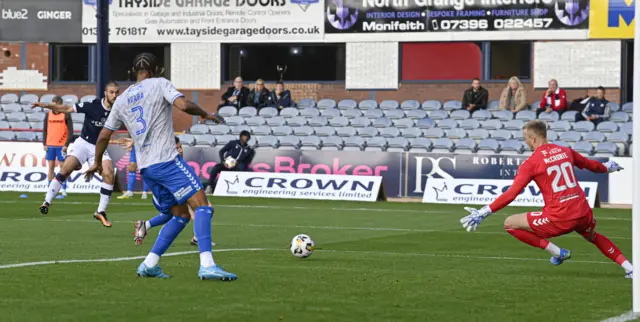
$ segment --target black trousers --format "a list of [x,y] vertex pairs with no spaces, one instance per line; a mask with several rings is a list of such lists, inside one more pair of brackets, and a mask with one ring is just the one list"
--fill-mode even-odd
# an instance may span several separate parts
[[211,169],[210,173],[210,177],[208,183],[208,185],[212,187],[214,189],[217,183],[217,178],[220,173],[224,171],[250,171],[246,163],[237,163],[235,167],[231,169],[226,168],[223,164],[222,162],[217,164]]

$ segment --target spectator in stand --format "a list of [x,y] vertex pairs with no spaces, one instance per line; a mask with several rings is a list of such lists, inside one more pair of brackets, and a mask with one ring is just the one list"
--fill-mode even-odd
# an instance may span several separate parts
[[233,106],[239,109],[246,106],[247,98],[249,94],[249,89],[243,86],[243,79],[240,77],[236,77],[234,81],[233,86],[229,87],[226,92],[222,96],[222,100],[220,103],[219,108],[225,106]]
[[562,89],[558,87],[558,81],[552,78],[549,82],[549,87],[543,96],[542,100],[540,101],[540,105],[537,111],[538,115],[543,112],[549,113],[554,111],[561,115],[565,111],[568,109],[568,104],[566,92]]
[[265,88],[264,82],[262,79],[258,79],[255,84],[255,87],[250,92],[247,99],[246,106],[253,106],[259,110],[267,105],[270,94],[269,90]]
[[521,82],[518,78],[514,76],[509,79],[508,85],[502,92],[500,99],[500,108],[505,110],[509,110],[516,113],[525,109],[528,107],[527,100],[527,94],[525,89]]
[[295,103],[292,99],[290,91],[284,89],[284,85],[282,81],[278,81],[276,84],[276,88],[271,92],[267,106],[275,107],[281,109],[288,107],[293,107]]
[[[45,115],[43,127],[43,143],[46,154],[46,158],[48,165],[48,182],[50,184],[54,177],[55,161],[57,159],[61,166],[64,161],[67,149],[73,137],[73,126],[71,114],[50,111]],[[66,190],[67,185],[65,180],[62,184],[61,195],[57,196],[58,199],[62,198],[67,195]],[[52,101],[55,104],[63,105],[63,99],[59,96],[55,96]]]
[[[250,132],[243,130],[240,134],[239,139],[228,142],[219,152],[220,162],[215,165],[211,170],[207,188],[206,188],[205,193],[209,195],[213,194],[218,180],[218,175],[223,171],[242,171],[240,172],[252,171],[249,167],[255,155],[255,150],[247,144],[251,137]],[[235,166],[231,168],[227,167],[225,161],[227,157],[232,157],[236,162]]]
[[472,87],[466,90],[463,95],[462,101],[462,107],[466,109],[471,113],[477,110],[482,109],[486,109],[488,101],[488,91],[484,88],[480,86],[480,81],[477,77],[472,80]]
[[575,121],[590,121],[597,125],[601,122],[607,120],[610,116],[611,112],[611,108],[609,102],[605,97],[605,89],[601,86],[596,89],[596,97],[591,97],[585,100],[587,105],[581,113],[576,114]]

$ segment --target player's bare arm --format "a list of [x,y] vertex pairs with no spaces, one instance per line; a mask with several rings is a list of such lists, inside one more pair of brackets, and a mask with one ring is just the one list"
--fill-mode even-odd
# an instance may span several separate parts
[[62,104],[47,103],[41,102],[37,102],[33,103],[32,108],[38,107],[45,108],[49,109],[55,112],[64,113],[72,113],[76,110],[73,106]]
[[105,127],[101,130],[96,143],[96,152],[94,164],[85,172],[85,179],[88,180],[96,173],[102,173],[102,157],[108,146],[111,137],[114,131],[113,131]]

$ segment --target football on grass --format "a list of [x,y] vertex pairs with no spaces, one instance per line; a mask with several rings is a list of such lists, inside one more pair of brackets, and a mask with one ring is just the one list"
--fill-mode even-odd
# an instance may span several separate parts
[[300,258],[304,258],[309,257],[312,253],[314,249],[315,245],[314,241],[307,235],[303,234],[299,234],[292,239],[291,244],[290,250],[293,255]]

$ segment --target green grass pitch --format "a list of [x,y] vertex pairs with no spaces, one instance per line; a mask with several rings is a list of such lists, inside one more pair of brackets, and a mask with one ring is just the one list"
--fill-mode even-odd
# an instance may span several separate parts
[[[188,243],[193,230],[191,222],[167,253],[193,252],[164,258],[160,262],[165,272],[173,276],[170,280],[136,279],[135,270],[141,260],[127,258],[147,255],[160,229],[154,229],[141,246],[134,245],[132,235],[135,220],[152,218],[156,213],[150,200],[112,200],[108,213],[114,227],[107,230],[91,217],[98,201],[98,195],[72,195],[63,200],[55,200],[48,216],[42,217],[37,210],[44,194],[31,192],[28,199],[18,199],[18,193],[0,193],[0,266],[19,263],[65,260],[120,259],[116,261],[64,263],[0,269],[0,321],[398,321],[597,321],[624,313],[631,308],[631,283],[620,268],[575,234],[555,239],[555,243],[574,252],[572,260],[558,267],[551,266],[547,253],[519,242],[502,229],[505,215],[527,211],[523,208],[509,208],[487,219],[476,233],[468,233],[461,228],[458,219],[466,214],[461,206],[391,203],[364,203],[288,200],[211,198],[215,208],[213,224],[214,256],[217,263],[240,276],[236,282],[200,281],[196,276],[200,261],[195,248]],[[627,256],[631,255],[631,210],[597,209],[598,230],[613,240]],[[299,233],[310,234],[318,247],[310,258],[302,260],[291,255],[288,248],[291,238]]]

